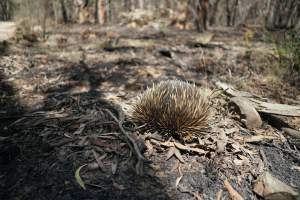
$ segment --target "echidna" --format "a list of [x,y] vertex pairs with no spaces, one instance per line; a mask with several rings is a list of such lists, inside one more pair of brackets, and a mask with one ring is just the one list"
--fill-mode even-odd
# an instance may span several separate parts
[[195,85],[183,81],[175,80],[169,80],[167,81],[163,81],[147,89],[145,92],[138,96],[132,107],[132,111],[130,117],[132,122],[137,126],[142,126],[144,131],[157,132],[165,136],[172,136],[175,138],[185,141],[189,140],[198,135],[203,129],[207,127],[207,123],[210,115],[210,106],[208,98],[211,92],[207,89],[201,89]]

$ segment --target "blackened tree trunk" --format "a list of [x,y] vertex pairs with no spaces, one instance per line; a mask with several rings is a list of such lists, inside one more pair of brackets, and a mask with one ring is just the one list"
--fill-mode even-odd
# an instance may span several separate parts
[[42,23],[42,31],[43,29],[42,37],[45,41],[46,38],[47,26],[47,19],[50,13],[50,9],[48,8],[51,8],[50,3],[50,1],[46,0],[44,0],[43,3],[43,7],[44,11],[43,11],[44,13]]
[[99,17],[98,19],[99,15],[99,7],[98,9],[99,4],[99,0],[96,0],[95,3],[95,11],[94,15],[95,23],[98,23],[99,21]]
[[226,25],[229,26],[234,26],[236,25],[236,21],[237,13],[239,6],[239,0],[234,0],[232,4],[230,0],[226,0]]
[[67,11],[66,10],[65,1],[64,0],[60,0],[61,13],[63,18],[63,22],[66,23],[69,21],[68,18]]
[[5,21],[12,20],[13,15],[14,13],[14,4],[12,0],[0,0],[0,21]]
[[207,30],[208,17],[209,5],[209,0],[188,0],[188,2],[186,10],[186,14],[187,20],[192,21],[196,27],[197,31],[201,32]]
[[287,29],[294,28],[300,20],[300,16],[299,12],[300,8],[300,1],[298,0],[274,0],[271,2],[269,2],[268,13],[267,11],[266,22],[266,27],[271,30],[278,29]]
[[209,21],[210,25],[214,25],[216,22],[216,16],[218,11],[218,7],[220,2],[220,0],[216,0],[216,1],[212,6],[210,19]]
[[111,0],[106,0],[105,3],[105,8],[106,16],[105,23],[112,21],[112,14],[111,10],[112,12],[111,5]]

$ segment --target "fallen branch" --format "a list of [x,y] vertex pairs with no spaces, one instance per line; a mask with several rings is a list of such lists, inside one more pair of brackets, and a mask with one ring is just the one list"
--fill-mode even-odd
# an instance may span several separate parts
[[250,99],[254,104],[255,108],[260,112],[264,113],[280,115],[285,116],[296,117],[300,117],[300,106],[294,106],[282,104],[272,103],[265,102],[258,100],[254,99]]
[[142,169],[144,161],[148,161],[141,153],[141,152],[136,142],[135,141],[127,132],[123,127],[122,125],[122,121],[118,120],[117,118],[110,110],[106,109],[105,110],[113,119],[118,125],[120,130],[125,137],[126,141],[128,144],[131,150],[136,154],[138,161],[136,166],[136,170],[137,174],[142,174],[143,169]]
[[232,97],[242,97],[246,98],[250,101],[257,111],[263,113],[280,115],[284,116],[295,117],[300,117],[300,106],[293,106],[284,104],[272,103],[261,101],[263,100],[267,100],[260,97],[250,93],[236,90],[232,86],[225,84],[227,83],[216,82],[217,86],[225,91],[225,93]]
[[282,128],[283,131],[290,136],[294,137],[295,138],[300,139],[300,132],[296,130],[289,128],[283,127],[285,128]]

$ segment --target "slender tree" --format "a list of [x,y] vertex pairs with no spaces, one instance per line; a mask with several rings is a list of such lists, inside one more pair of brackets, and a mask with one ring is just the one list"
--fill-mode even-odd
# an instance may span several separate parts
[[60,4],[61,11],[63,19],[63,22],[66,23],[69,21],[66,8],[65,1],[63,0],[59,0]]
[[106,22],[107,13],[106,10],[106,4],[105,6],[106,1],[104,0],[98,0],[98,16],[99,24],[104,25]]

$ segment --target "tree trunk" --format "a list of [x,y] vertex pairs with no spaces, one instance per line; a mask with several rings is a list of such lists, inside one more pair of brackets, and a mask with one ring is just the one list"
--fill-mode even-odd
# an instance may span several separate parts
[[47,25],[47,19],[49,15],[49,11],[50,3],[48,0],[44,0],[43,4],[45,5],[43,5],[44,9],[44,14],[42,24],[42,31],[43,29],[42,37],[45,41],[46,38],[46,34],[47,30],[46,31]]
[[236,21],[238,13],[239,4],[239,0],[236,0],[234,6],[233,14],[232,19],[231,25],[234,26],[236,25]]
[[140,6],[137,6],[141,9],[144,9],[145,7],[144,0],[138,0],[138,5]]
[[98,19],[99,15],[99,7],[98,9],[99,4],[99,0],[96,0],[95,3],[95,10],[94,17],[95,23],[98,23],[99,21],[99,17]]
[[14,12],[14,2],[10,0],[1,0],[0,3],[0,22],[1,20],[3,21],[7,21],[12,19]]
[[111,4],[111,0],[106,0],[105,3],[105,8],[106,16],[105,23],[110,22],[112,19],[112,15]]
[[172,4],[171,0],[165,0],[165,8],[172,9],[173,5],[172,7]]
[[216,16],[218,11],[218,7],[220,2],[220,0],[215,0],[217,1],[213,4],[211,16],[209,21],[210,25],[214,25],[216,22]]
[[139,7],[137,6],[138,4],[137,0],[131,0],[131,11],[136,9]]
[[63,19],[63,22],[66,23],[68,22],[68,17],[66,9],[65,2],[64,0],[60,0],[61,11]]
[[278,29],[287,29],[295,27],[300,19],[299,12],[300,3],[299,0],[284,0],[286,1],[279,0],[275,0],[272,2],[274,3],[269,6],[266,18],[266,24],[267,28],[271,30]]
[[106,4],[105,6],[106,1],[104,0],[98,0],[98,15],[99,23],[100,25],[104,25],[106,22],[106,15],[107,17],[106,8]]
[[229,2],[229,0],[226,0],[226,22],[227,26],[228,26],[232,25],[230,24],[231,20],[231,12]]

